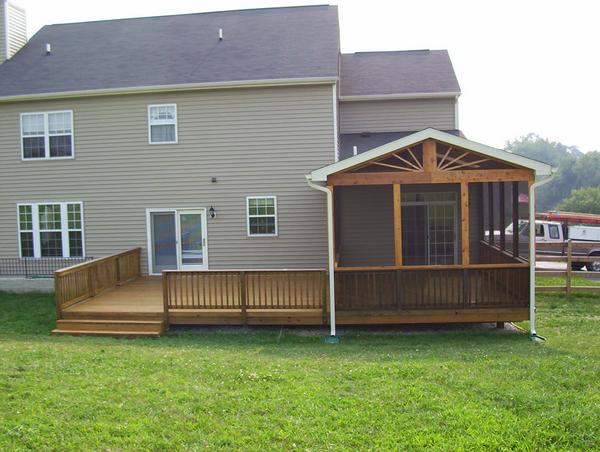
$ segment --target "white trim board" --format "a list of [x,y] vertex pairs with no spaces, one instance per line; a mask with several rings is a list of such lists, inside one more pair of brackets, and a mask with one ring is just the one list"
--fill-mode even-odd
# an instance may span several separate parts
[[407,147],[428,139],[432,139],[482,154],[498,160],[513,164],[534,170],[537,176],[547,176],[553,173],[553,169],[550,165],[499,149],[472,141],[444,132],[432,128],[428,128],[421,131],[393,141],[352,157],[346,159],[313,171],[312,171],[309,176],[313,182],[326,182],[329,175],[343,171],[352,167],[372,160],[402,148]]

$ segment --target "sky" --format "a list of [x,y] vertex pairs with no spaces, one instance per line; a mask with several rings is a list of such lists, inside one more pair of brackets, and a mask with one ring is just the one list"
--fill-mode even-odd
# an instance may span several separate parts
[[[600,35],[597,22],[600,11],[600,2],[593,0],[506,0],[498,1],[456,0],[367,0],[330,0],[339,7],[341,46],[343,53],[379,50],[448,49],[463,93],[459,101],[459,126],[468,138],[496,147],[503,147],[508,142],[530,132],[536,133],[548,139],[579,147],[583,151],[600,150]],[[95,1],[73,0],[15,0],[27,10],[28,32],[30,36],[46,24],[250,8],[324,3],[328,1],[284,0],[109,0]]]

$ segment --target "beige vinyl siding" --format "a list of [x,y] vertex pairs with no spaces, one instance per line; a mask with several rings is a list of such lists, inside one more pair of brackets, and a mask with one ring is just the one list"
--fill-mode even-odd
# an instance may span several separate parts
[[6,13],[5,4],[4,0],[0,0],[0,64],[7,59],[6,50],[6,38],[7,40],[6,31]]
[[430,127],[442,130],[450,130],[455,129],[455,98],[450,98],[436,99],[383,100],[373,101],[352,101],[340,103],[340,133],[383,132],[418,131]]
[[[262,88],[101,97],[71,100],[0,104],[0,165],[4,174],[0,182],[0,250],[4,256],[17,256],[16,202],[29,201],[83,201],[87,256],[101,256],[136,246],[143,247],[144,271],[146,267],[146,208],[215,208],[218,217],[208,220],[208,262],[211,269],[244,268],[325,268],[327,260],[325,195],[308,187],[304,175],[316,168],[332,163],[334,155],[332,86],[295,87]],[[21,161],[19,113],[71,109],[73,114],[75,160]],[[246,195],[274,195],[278,202],[278,237],[246,237]],[[179,144],[148,145],[147,105],[177,103]]]
[[16,54],[27,42],[26,21],[25,11],[9,2],[7,5],[8,22],[9,26],[8,34],[9,46],[9,58]]

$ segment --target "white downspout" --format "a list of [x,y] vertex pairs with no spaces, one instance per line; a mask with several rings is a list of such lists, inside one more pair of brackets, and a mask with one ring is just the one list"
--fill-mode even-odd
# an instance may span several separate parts
[[316,184],[312,181],[309,175],[306,175],[306,179],[309,186],[312,188],[326,193],[327,203],[328,244],[328,262],[329,284],[329,292],[330,330],[330,336],[335,339],[336,335],[335,299],[335,289],[334,285],[335,273],[334,261],[335,263],[334,248],[334,230],[333,207],[333,195],[331,190],[327,187]]
[[536,306],[535,304],[536,300],[535,296],[536,282],[535,277],[536,255],[535,214],[535,189],[547,183],[553,178],[555,171],[553,170],[550,176],[534,183],[529,186],[529,240],[530,284],[529,288],[530,308],[530,337],[533,339],[541,337],[536,334]]

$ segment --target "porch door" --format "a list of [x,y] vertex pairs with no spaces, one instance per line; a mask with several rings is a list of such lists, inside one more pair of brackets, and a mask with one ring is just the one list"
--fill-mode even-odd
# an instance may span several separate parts
[[206,214],[204,209],[194,210],[174,210],[154,211],[150,213],[150,241],[152,261],[151,273],[156,274],[168,269],[186,269],[203,270],[208,268],[206,230]]
[[173,269],[177,269],[178,263],[176,220],[175,212],[171,211],[167,212],[153,212],[150,214],[151,232],[152,273],[157,274],[162,272],[162,270]]
[[418,195],[413,197],[416,201],[402,202],[402,240],[403,264],[408,265],[435,265],[454,264],[458,262],[457,229],[457,209],[456,202],[444,199],[450,195],[454,196],[454,193],[428,193],[424,196]]
[[199,210],[195,211],[177,211],[178,222],[179,247],[179,268],[184,269],[207,269],[206,236],[206,219],[204,210]]

